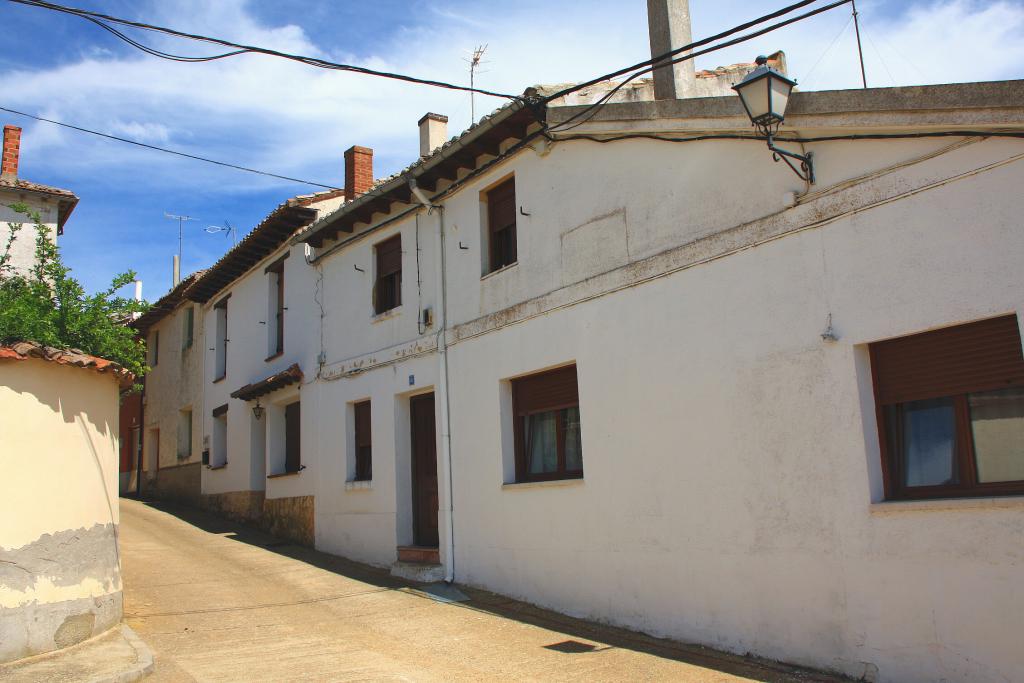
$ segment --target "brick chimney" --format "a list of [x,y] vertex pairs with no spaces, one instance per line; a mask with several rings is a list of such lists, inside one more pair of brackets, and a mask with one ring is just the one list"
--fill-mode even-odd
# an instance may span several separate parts
[[350,201],[365,193],[370,189],[374,182],[372,162],[373,158],[373,149],[364,147],[354,146],[344,152],[345,176],[345,200]]
[[4,125],[3,140],[2,157],[0,157],[0,177],[13,179],[17,177],[19,160],[21,128],[13,125]]
[[418,121],[420,138],[420,156],[424,157],[429,155],[446,141],[447,137],[447,129],[448,117],[446,116],[434,113],[427,113]]

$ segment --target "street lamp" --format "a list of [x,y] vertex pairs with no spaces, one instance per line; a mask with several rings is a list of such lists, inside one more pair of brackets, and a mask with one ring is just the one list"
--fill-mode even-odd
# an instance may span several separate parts
[[260,404],[259,399],[256,400],[256,405],[252,407],[252,410],[254,417],[257,421],[262,419],[265,410]]
[[[791,92],[796,82],[769,66],[767,57],[759,56],[756,60],[757,68],[749,73],[741,82],[733,86],[754,126],[765,136],[775,161],[783,160],[801,179],[813,184],[814,176],[811,153],[801,155],[776,147],[774,143],[774,138],[784,120],[784,115]],[[793,163],[789,159],[799,160],[799,168]]]

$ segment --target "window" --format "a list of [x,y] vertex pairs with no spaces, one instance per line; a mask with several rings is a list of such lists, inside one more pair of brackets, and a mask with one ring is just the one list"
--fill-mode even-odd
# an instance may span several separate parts
[[299,472],[301,468],[300,411],[300,402],[296,401],[285,406],[285,473]]
[[534,481],[583,478],[581,430],[576,366],[569,366],[512,381],[515,427],[516,481]]
[[283,353],[284,348],[284,316],[285,312],[284,285],[284,257],[265,268],[269,279],[269,291],[268,302],[269,306],[267,323],[268,335],[268,360]]
[[215,320],[215,376],[214,381],[218,381],[226,376],[226,354],[228,339],[227,335],[228,309],[228,297],[225,297],[214,306]]
[[192,451],[192,409],[186,409],[179,412],[178,431],[177,458],[182,459],[187,459],[191,457]]
[[151,336],[151,341],[149,345],[149,363],[150,367],[155,367],[158,365],[159,357],[159,330],[154,330]]
[[871,344],[870,348],[887,499],[899,499],[1024,494],[1024,358],[1016,315],[1012,315]]
[[209,465],[213,468],[219,468],[227,465],[227,419],[228,405],[225,404],[212,411],[213,424],[212,433],[212,451],[209,457]]
[[487,192],[488,239],[489,247],[489,266],[486,272],[492,272],[517,262],[517,240],[516,223],[517,209],[514,178],[511,178]]
[[369,400],[354,404],[354,442],[355,462],[354,481],[372,481],[372,449],[371,426],[371,404]]
[[194,307],[190,305],[183,310],[182,337],[182,351],[192,347],[194,339]]
[[380,314],[395,308],[401,305],[402,261],[401,236],[397,235],[375,246],[377,274],[374,295],[374,309],[376,314]]

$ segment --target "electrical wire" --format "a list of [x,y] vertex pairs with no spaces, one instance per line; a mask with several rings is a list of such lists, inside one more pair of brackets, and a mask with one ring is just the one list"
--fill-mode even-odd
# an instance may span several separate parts
[[[664,63],[659,61],[656,66],[649,66],[634,73],[622,81],[597,101],[564,122],[558,124],[558,129],[549,129],[549,132],[562,132],[581,125],[587,121],[620,90],[631,81],[658,68],[662,68],[695,58],[724,48],[733,46],[849,3],[852,0],[837,0],[837,1],[744,35],[699,51],[688,53]],[[749,27],[763,22],[766,18],[763,17],[725,32],[719,36],[727,36]],[[717,38],[717,36],[699,41],[672,52],[677,53],[695,46],[704,44]],[[766,16],[776,18],[783,9]],[[571,92],[578,88],[574,86],[559,92]],[[544,100],[548,101],[560,95],[556,93]],[[806,6],[806,1],[790,7]],[[603,76],[598,82],[608,79]],[[567,125],[581,119],[578,123]]]
[[24,112],[0,106],[0,111],[6,112],[67,128],[81,132],[148,149],[220,166],[305,185],[313,186],[331,190],[337,190],[342,189],[335,186],[282,175],[225,162],[141,142],[105,133]]
[[[997,131],[950,130],[946,131],[927,131],[916,133],[899,133],[855,134],[808,137],[774,137],[775,142],[801,144],[836,141],[879,140],[960,137],[988,137],[1024,139],[1024,131]],[[683,137],[666,136],[652,133],[631,133],[602,137],[586,134],[576,134],[552,138],[556,142],[582,140],[605,144],[632,139],[642,139],[665,142],[684,143],[711,140],[733,140],[767,142],[767,138],[756,135],[730,134],[712,134]]]
[[[111,32],[135,47],[155,56],[176,61],[209,61],[246,53],[255,53],[287,59],[319,68],[344,71],[448,89],[475,93],[512,100],[522,99],[518,96],[444,82],[347,64],[250,45],[236,43],[219,38],[190,33],[142,22],[137,22],[83,9],[64,6],[42,0],[7,0],[10,2],[72,15],[100,24],[104,22],[114,23],[196,41],[209,43],[231,48],[236,51],[208,57],[189,58],[172,55],[144,46],[116,31]],[[107,25],[103,28],[111,30]]]

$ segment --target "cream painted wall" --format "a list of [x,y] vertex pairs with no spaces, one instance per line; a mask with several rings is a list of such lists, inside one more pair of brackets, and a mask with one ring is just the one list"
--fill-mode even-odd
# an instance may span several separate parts
[[[0,553],[8,572],[0,572],[0,662],[70,645],[68,630],[61,634],[60,626],[85,617],[86,625],[73,630],[80,640],[117,624],[121,617],[121,581],[116,536],[118,522],[118,381],[111,375],[37,359],[0,361],[0,460],[3,464],[0,480]],[[60,550],[49,546],[60,541]]]
[[37,235],[34,224],[28,217],[11,209],[10,205],[17,203],[25,204],[31,211],[39,213],[41,221],[48,229],[49,238],[56,244],[57,235],[58,205],[44,197],[29,193],[15,192],[5,188],[0,188],[0,253],[5,249],[11,233],[10,223],[22,224],[11,247],[11,265],[23,274],[27,274],[35,264],[35,241]]

